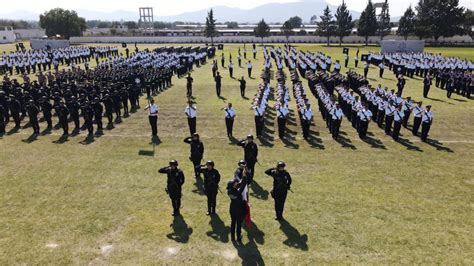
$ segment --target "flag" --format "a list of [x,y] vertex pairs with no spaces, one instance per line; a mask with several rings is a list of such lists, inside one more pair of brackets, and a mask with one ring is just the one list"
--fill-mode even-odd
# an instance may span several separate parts
[[251,228],[251,223],[252,225],[250,211],[250,207],[248,203],[248,201],[245,201],[246,214],[245,219],[244,219],[247,226],[247,227]]

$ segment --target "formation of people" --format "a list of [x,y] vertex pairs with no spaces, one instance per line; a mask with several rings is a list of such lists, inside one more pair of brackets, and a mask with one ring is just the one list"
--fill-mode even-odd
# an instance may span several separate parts
[[417,76],[423,79],[423,94],[425,98],[428,96],[429,91],[434,79],[436,87],[445,90],[449,99],[454,92],[469,99],[474,89],[474,76],[472,72],[474,69],[474,62],[464,59],[452,57],[444,57],[440,54],[422,53],[398,53],[370,53],[368,61],[382,69],[386,66],[392,71],[397,78],[405,76],[411,78]]
[[[45,56],[53,60],[57,54],[61,56],[57,59],[70,68],[57,69],[45,72],[46,66],[41,69],[38,64],[37,80],[31,81],[27,74],[29,70],[20,68],[19,75],[24,71],[22,84],[16,79],[11,79],[7,72],[4,76],[0,92],[0,134],[4,134],[6,125],[13,119],[15,131],[21,128],[21,124],[25,117],[29,118],[25,126],[32,126],[34,136],[40,135],[40,121],[39,117],[41,113],[47,125],[45,133],[49,133],[54,128],[59,127],[63,129],[63,137],[67,138],[70,134],[69,123],[74,122],[73,134],[78,133],[82,130],[87,130],[90,137],[103,134],[103,125],[102,120],[105,116],[108,121],[107,128],[112,129],[115,123],[120,123],[123,117],[128,117],[133,112],[140,108],[140,97],[146,93],[148,99],[172,86],[172,78],[175,74],[180,75],[182,71],[189,71],[193,65],[204,62],[202,58],[206,53],[202,50],[197,50],[177,48],[160,48],[153,51],[139,51],[126,55],[118,54],[117,49],[112,47],[70,47],[72,48],[18,52],[23,55],[6,54],[8,58],[24,57],[23,53],[32,56]],[[155,125],[158,112],[156,104],[152,109],[150,104],[147,109],[150,113],[150,124]],[[87,63],[95,57],[101,59],[94,69],[89,69]],[[52,116],[57,116],[59,123],[53,127]],[[155,127],[152,135],[157,135],[157,127]],[[98,129],[94,135],[94,124]],[[84,67],[80,67],[79,63],[84,63]]]
[[[229,211],[231,219],[230,232],[232,241],[241,244],[242,237],[241,232],[242,225],[244,221],[250,226],[249,186],[252,186],[256,173],[255,166],[258,161],[258,146],[253,140],[253,135],[248,135],[246,139],[239,142],[244,151],[244,158],[237,163],[237,168],[233,174],[233,178],[224,186],[230,201]],[[207,215],[216,215],[217,197],[219,192],[224,193],[220,188],[221,180],[221,174],[216,168],[214,160],[207,160],[204,165],[201,164],[204,154],[204,144],[200,139],[198,133],[194,133],[191,137],[186,138],[184,142],[190,145],[190,156],[189,158],[193,165],[194,172],[193,173],[195,180],[200,179],[203,174],[202,189],[207,198]],[[282,161],[278,161],[275,167],[271,167],[264,171],[265,175],[269,176],[273,178],[273,186],[270,194],[274,200],[275,220],[283,220],[284,207],[288,192],[291,188],[292,180],[291,175],[285,170],[286,164]],[[181,216],[181,200],[183,192],[182,188],[185,182],[185,175],[183,170],[178,167],[178,161],[170,160],[169,165],[159,169],[158,172],[167,176],[167,181],[165,191],[169,195],[171,202],[173,211],[172,216]]]

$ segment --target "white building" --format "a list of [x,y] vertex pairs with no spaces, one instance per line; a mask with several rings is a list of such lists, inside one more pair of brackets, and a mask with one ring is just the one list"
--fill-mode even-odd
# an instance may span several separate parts
[[16,36],[14,32],[12,27],[0,27],[0,43],[4,44],[5,43],[11,43],[15,41],[16,40]]

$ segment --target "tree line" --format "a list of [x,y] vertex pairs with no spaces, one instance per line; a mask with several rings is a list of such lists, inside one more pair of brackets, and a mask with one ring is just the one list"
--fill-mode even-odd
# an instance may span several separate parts
[[[474,23],[473,11],[459,5],[459,0],[419,0],[414,9],[410,5],[398,22],[398,28],[396,33],[406,39],[410,36],[416,36],[421,39],[426,38],[433,38],[436,42],[441,37],[448,37],[465,34],[472,35],[472,27]],[[333,15],[328,5],[321,16],[311,16],[311,23],[315,23],[317,27],[315,34],[326,37],[329,46],[331,36],[338,37],[340,45],[345,37],[350,35],[355,27],[358,35],[364,37],[367,46],[370,36],[378,36],[382,39],[391,33],[391,29],[394,25],[390,20],[389,4],[387,0],[382,3],[380,13],[376,15],[376,6],[369,0],[359,19],[354,21],[344,0]],[[81,36],[86,29],[94,27],[103,28],[116,28],[123,25],[130,29],[139,29],[139,22],[132,21],[120,22],[114,22],[95,20],[87,21],[74,11],[55,8],[40,15],[39,26],[45,30],[48,36],[60,35],[66,38],[73,36]],[[212,39],[219,34],[216,25],[223,24],[232,29],[238,28],[238,23],[234,22],[217,23],[212,8],[207,15],[203,34]],[[301,27],[303,23],[301,17],[295,16],[285,21],[279,31],[288,38],[294,34],[296,29]],[[254,35],[262,39],[270,35],[270,28],[263,18],[254,29]],[[18,28],[30,28],[29,22],[0,20],[0,25],[11,26]],[[184,22],[175,22],[171,23],[158,21],[152,26],[156,29],[172,29]]]
[[[473,35],[472,28],[474,24],[474,18],[472,10],[464,8],[459,5],[459,0],[419,0],[419,1],[414,11],[410,5],[398,22],[398,28],[396,33],[406,39],[411,35],[416,36],[421,39],[426,38],[432,38],[437,42],[440,37],[450,37],[464,34]],[[343,38],[350,35],[356,25],[357,34],[365,38],[365,44],[367,45],[370,36],[378,36],[382,39],[386,36],[390,34],[394,23],[391,24],[388,0],[382,2],[380,14],[376,14],[376,9],[371,0],[369,0],[365,8],[357,21],[353,20],[345,2],[338,6],[334,16],[327,5],[319,19],[315,16],[311,16],[311,23],[315,23],[317,27],[315,34],[326,37],[328,46],[330,42],[330,37],[335,36],[339,38],[339,44],[342,44]],[[294,29],[300,28],[302,24],[302,19],[296,16],[291,18],[284,22],[280,29],[281,33],[286,36],[287,42],[291,35],[295,34]],[[206,19],[206,26],[204,31],[204,35],[212,39],[218,35],[215,24],[212,8]],[[270,35],[270,28],[263,18],[254,29],[254,35],[262,39]]]

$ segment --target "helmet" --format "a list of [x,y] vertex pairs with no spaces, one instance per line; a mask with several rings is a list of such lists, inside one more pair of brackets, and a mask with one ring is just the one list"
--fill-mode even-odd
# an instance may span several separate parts
[[193,133],[192,137],[195,137],[199,138],[199,134],[197,133]]
[[169,163],[170,166],[178,166],[178,162],[175,160],[171,160]]
[[254,139],[253,135],[249,134],[248,136],[247,134],[247,139]]
[[239,166],[244,165],[246,165],[246,161],[244,160],[240,160],[238,163]]
[[278,161],[277,163],[277,167],[284,167],[287,165],[282,161]]
[[210,160],[206,162],[206,165],[212,165],[210,166],[214,167],[214,162],[211,160]]

